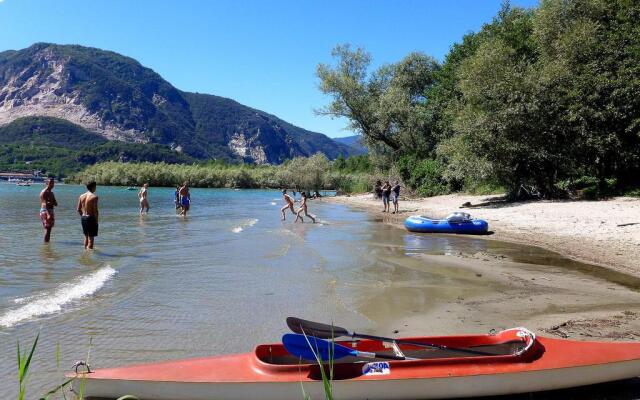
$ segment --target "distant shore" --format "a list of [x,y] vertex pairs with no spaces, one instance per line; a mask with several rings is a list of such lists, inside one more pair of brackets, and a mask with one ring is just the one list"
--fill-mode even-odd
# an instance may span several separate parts
[[[384,222],[401,226],[408,215],[425,215],[431,218],[443,218],[448,214],[455,211],[469,212],[473,217],[487,220],[493,234],[481,237],[491,239],[537,246],[551,250],[573,260],[605,267],[618,272],[640,278],[640,198],[622,197],[600,201],[545,201],[506,203],[495,201],[497,196],[484,196],[457,194],[418,199],[401,199],[398,214],[382,213],[382,201],[374,199],[371,194],[338,196],[329,200],[365,209],[382,217]],[[468,202],[472,206],[460,207]]]

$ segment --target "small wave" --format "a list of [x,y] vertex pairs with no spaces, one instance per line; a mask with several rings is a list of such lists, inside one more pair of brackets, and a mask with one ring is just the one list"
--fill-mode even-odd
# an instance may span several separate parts
[[27,302],[36,297],[37,296],[30,296],[22,298],[17,298],[12,301],[16,304],[23,304]]
[[8,311],[0,317],[0,326],[9,327],[13,326],[20,322],[35,317],[55,313],[61,311],[64,305],[95,293],[112,277],[116,274],[115,270],[108,265],[86,276],[80,278],[73,282],[62,284],[59,288],[52,292],[24,298],[15,299],[14,302],[24,305],[16,309]]
[[269,204],[273,205],[276,205],[276,202],[272,202]]
[[246,228],[254,226],[258,221],[258,219],[247,219],[239,225],[233,228],[232,227],[232,232],[235,233],[239,233],[243,231]]

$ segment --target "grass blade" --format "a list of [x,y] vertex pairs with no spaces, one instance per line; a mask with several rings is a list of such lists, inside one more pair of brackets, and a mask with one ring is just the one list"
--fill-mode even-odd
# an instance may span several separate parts
[[[50,396],[54,395],[56,393],[72,382],[75,378],[70,378],[61,384],[47,392],[44,396],[40,397],[39,400],[48,400]],[[64,397],[64,393],[63,391],[63,395]]]

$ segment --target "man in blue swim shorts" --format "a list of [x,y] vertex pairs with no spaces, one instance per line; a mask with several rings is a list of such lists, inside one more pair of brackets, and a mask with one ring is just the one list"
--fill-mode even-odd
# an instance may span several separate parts
[[187,182],[184,182],[182,187],[179,189],[180,203],[182,209],[180,213],[180,215],[185,216],[189,210],[190,206],[190,195],[189,191],[188,184]]

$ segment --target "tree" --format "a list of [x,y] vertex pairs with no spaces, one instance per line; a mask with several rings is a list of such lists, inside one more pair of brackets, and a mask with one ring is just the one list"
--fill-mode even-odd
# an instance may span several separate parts
[[383,65],[371,74],[367,73],[371,62],[370,54],[360,48],[353,49],[348,45],[340,45],[333,49],[332,56],[338,60],[335,66],[320,64],[317,68],[321,91],[332,96],[333,101],[318,113],[335,117],[346,117],[350,122],[349,128],[362,134],[366,145],[375,152],[380,153],[390,152],[400,154],[407,152],[432,151],[435,145],[431,132],[430,119],[425,117],[426,93],[435,82],[434,76],[440,66],[433,58],[420,53],[411,53],[397,64]]

